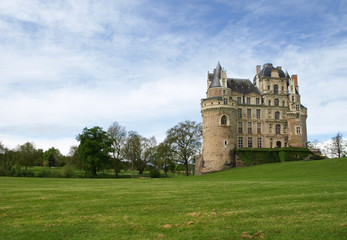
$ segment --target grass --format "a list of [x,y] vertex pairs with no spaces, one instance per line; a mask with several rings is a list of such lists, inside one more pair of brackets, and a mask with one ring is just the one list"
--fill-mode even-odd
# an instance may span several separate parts
[[51,178],[0,178],[0,239],[248,239],[347,239],[347,158],[343,159],[330,159],[317,161],[277,163],[230,170],[202,176],[153,179],[73,179]]

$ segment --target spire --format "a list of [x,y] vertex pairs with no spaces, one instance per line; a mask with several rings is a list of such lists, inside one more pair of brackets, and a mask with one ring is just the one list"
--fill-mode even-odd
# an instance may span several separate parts
[[221,77],[221,66],[219,62],[219,60],[217,64],[217,65],[214,71],[211,84],[210,83],[210,88],[215,87],[221,87],[220,81]]

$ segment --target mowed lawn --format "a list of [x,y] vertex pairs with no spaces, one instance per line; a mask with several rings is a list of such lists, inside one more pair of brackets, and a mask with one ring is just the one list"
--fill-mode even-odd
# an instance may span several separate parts
[[304,161],[270,164],[230,170],[202,176],[153,179],[83,179],[41,178],[0,178],[0,239],[252,239],[334,239],[338,240],[347,239],[347,158],[304,162]]

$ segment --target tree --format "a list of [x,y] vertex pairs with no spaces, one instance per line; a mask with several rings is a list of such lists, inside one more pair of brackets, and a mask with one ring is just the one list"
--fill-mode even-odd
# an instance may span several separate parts
[[153,161],[155,159],[156,149],[156,140],[154,136],[153,136],[149,138],[144,138],[144,136],[141,140],[141,158],[139,162],[137,163],[137,167],[138,169],[141,173],[142,174],[146,167],[148,163]]
[[335,156],[339,158],[343,157],[346,153],[346,147],[341,133],[336,133],[338,134],[334,137],[332,137],[331,142],[329,147],[329,151],[332,156]]
[[126,156],[131,163],[132,178],[133,176],[134,166],[136,163],[141,157],[141,137],[138,133],[134,131],[130,131],[128,134],[128,137],[126,143],[125,150]]
[[41,160],[42,158],[42,151],[36,149],[33,143],[29,142],[26,143],[17,147],[17,151],[19,155],[19,162],[21,166],[25,166],[26,171],[27,169],[28,166],[33,166],[35,165],[35,161],[37,162]]
[[122,161],[125,159],[126,155],[125,147],[127,139],[127,133],[124,127],[120,125],[116,122],[115,122],[109,127],[108,132],[112,141],[112,150],[113,148],[112,155],[111,167],[115,170],[116,178],[118,178],[118,175],[121,169]]
[[201,148],[202,124],[187,120],[179,123],[175,126],[167,131],[166,141],[169,142],[172,148],[180,161],[184,164],[185,168],[185,172],[186,176],[189,176],[189,170],[188,166],[189,163],[199,151]]
[[156,141],[154,137],[148,138],[143,137],[136,132],[132,131],[129,131],[127,141],[125,147],[126,157],[131,161],[132,169],[132,177],[133,175],[134,166],[139,172],[139,174],[143,174],[143,172],[147,166],[148,162],[152,161],[155,155],[155,151]]
[[157,146],[156,151],[155,157],[153,162],[152,163],[160,169],[163,169],[166,177],[167,176],[168,176],[167,172],[168,174],[169,169],[174,169],[175,165],[174,158],[174,152],[170,145],[167,141],[164,141]]
[[46,150],[43,154],[43,159],[44,163],[48,164],[48,165],[50,168],[58,165],[62,165],[62,156],[59,150],[53,147],[49,148],[51,149]]
[[85,127],[82,133],[75,138],[80,142],[78,149],[78,153],[79,159],[83,162],[83,166],[86,171],[90,171],[92,173],[93,177],[97,177],[97,172],[101,170],[109,164],[110,160],[110,154],[112,151],[111,147],[112,143],[111,139],[107,132],[103,131],[101,127],[97,126],[89,129]]
[[82,165],[79,165],[78,156],[78,146],[74,145],[72,146],[71,146],[68,154],[65,158],[66,160],[66,164],[74,165],[81,169],[83,169]]

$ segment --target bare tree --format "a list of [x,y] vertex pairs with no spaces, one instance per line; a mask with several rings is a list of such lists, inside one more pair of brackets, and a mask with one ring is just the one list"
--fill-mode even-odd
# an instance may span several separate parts
[[346,147],[341,133],[339,133],[334,137],[332,137],[331,142],[329,149],[329,151],[331,155],[339,158],[343,157],[346,153]]
[[121,169],[123,159],[124,160],[126,156],[126,154],[125,147],[127,139],[127,133],[125,129],[126,128],[117,123],[119,122],[115,122],[109,127],[108,132],[112,140],[112,146],[113,150],[112,155],[112,162],[111,164],[113,169],[115,170],[116,178],[118,178],[119,173]]

